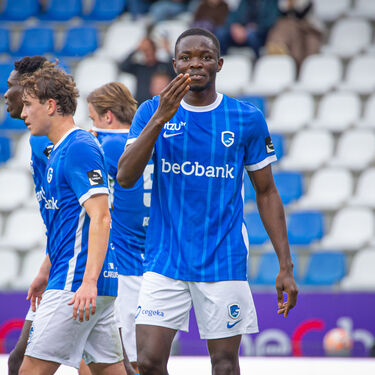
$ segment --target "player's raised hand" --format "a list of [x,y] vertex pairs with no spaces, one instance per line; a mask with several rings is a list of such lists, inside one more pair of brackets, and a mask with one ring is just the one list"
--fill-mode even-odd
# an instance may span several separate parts
[[[282,314],[287,317],[289,310],[295,306],[297,302],[298,287],[297,286],[293,276],[294,273],[281,270],[280,271],[276,279],[277,299],[278,305],[278,309],[277,313]],[[284,302],[283,296],[283,292],[287,292],[287,301]]]
[[174,115],[177,111],[181,101],[185,95],[189,90],[190,86],[189,85],[191,81],[189,74],[180,74],[172,80],[163,90],[160,95],[159,104],[157,110],[154,115],[163,123],[169,121]]
[[37,307],[42,299],[42,294],[43,294],[48,283],[48,278],[43,277],[38,274],[30,285],[26,299],[31,301],[30,302],[32,311],[35,312]]
[[91,282],[83,281],[81,285],[73,296],[68,305],[73,305],[73,320],[76,320],[78,314],[79,321],[83,322],[85,316],[85,320],[88,321],[90,317],[90,307],[91,309],[91,315],[95,315],[96,307],[97,287],[95,282]]

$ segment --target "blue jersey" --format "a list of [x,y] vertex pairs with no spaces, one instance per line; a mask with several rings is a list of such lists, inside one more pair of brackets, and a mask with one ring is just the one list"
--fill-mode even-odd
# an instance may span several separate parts
[[30,135],[31,157],[30,165],[35,187],[36,197],[38,201],[41,215],[46,226],[46,214],[45,201],[44,199],[45,195],[43,187],[43,180],[45,173],[46,167],[50,153],[53,147],[53,143],[45,136],[36,136]]
[[102,146],[109,174],[109,178],[113,184],[113,206],[111,214],[112,218],[111,239],[111,246],[115,251],[118,264],[118,272],[122,275],[136,275],[138,276],[143,274],[143,262],[146,234],[146,230],[148,225],[152,183],[151,176],[153,172],[153,164],[151,163],[147,166],[143,175],[137,182],[134,187],[127,189],[122,188],[118,183],[116,179],[118,162],[124,150],[128,137],[129,129],[106,130],[94,128],[98,135],[98,139]]
[[[145,262],[145,271],[152,271],[179,280],[206,282],[228,280],[246,280],[247,270],[248,237],[243,215],[243,182],[245,168],[250,171],[262,169],[276,159],[268,129],[262,113],[253,105],[219,94],[215,102],[208,106],[194,107],[183,101],[173,118],[165,124],[156,142],[153,153],[154,171],[151,211],[146,243]],[[128,144],[132,143],[142,131],[158,107],[159,97],[155,97],[140,106],[135,116],[130,130]]]
[[[67,132],[53,148],[47,164],[43,185],[45,193],[45,201],[48,237],[47,247],[51,265],[47,289],[61,289],[75,292],[81,285],[86,264],[88,249],[88,235],[90,220],[83,206],[84,202],[95,194],[108,194],[107,179],[107,171],[105,166],[103,153],[95,137],[83,130],[75,128]],[[97,285],[98,295],[117,296],[117,267],[114,251],[108,250]]]

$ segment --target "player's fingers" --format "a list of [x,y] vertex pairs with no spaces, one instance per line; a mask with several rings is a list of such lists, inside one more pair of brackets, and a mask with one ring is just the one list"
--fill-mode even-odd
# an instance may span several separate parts
[[31,308],[34,313],[36,310],[35,297],[33,297],[35,296],[31,297],[30,304],[31,302]]
[[92,298],[91,305],[91,315],[94,315],[96,311],[96,298]]
[[70,301],[70,303],[68,304],[74,303],[73,307],[73,311],[72,316],[73,320],[76,320],[77,318],[77,312],[79,304],[78,298],[75,298],[74,296],[74,301]]
[[283,293],[281,288],[276,288],[277,290],[277,298],[278,308],[281,309],[283,304]]
[[31,296],[31,292],[29,288],[28,293],[26,299],[26,300],[30,300]]
[[165,96],[171,97],[171,98],[175,99],[178,91],[179,92],[180,91],[182,87],[186,86],[186,84],[190,81],[188,73],[183,75],[181,74],[177,76],[176,79],[171,82],[172,85],[169,88],[165,93]]
[[75,296],[76,298],[75,294],[74,294],[70,301],[69,300],[68,305],[70,305],[74,304],[75,300]]
[[187,81],[176,90],[174,94],[176,101],[180,102],[190,88],[190,84],[191,80],[189,78]]
[[88,321],[90,317],[90,299],[87,299],[85,305],[85,320]]
[[78,310],[79,316],[79,321],[82,322],[83,322],[84,313],[85,307],[85,301],[83,300],[82,299],[79,305],[79,312]]

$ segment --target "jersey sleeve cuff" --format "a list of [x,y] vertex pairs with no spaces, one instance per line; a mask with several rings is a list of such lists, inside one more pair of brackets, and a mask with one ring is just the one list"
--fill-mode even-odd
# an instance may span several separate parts
[[127,146],[135,142],[137,138],[130,138],[132,139],[128,139],[126,144],[125,147],[126,149],[126,145]]
[[92,196],[100,194],[104,194],[109,195],[109,193],[108,188],[104,187],[99,187],[97,188],[93,188],[88,191],[83,195],[79,198],[79,202],[81,206],[83,205],[85,201],[92,197]]
[[276,155],[270,155],[261,161],[255,164],[253,164],[245,165],[245,169],[248,171],[254,171],[259,170],[265,167],[271,163],[275,161],[277,161],[277,159]]

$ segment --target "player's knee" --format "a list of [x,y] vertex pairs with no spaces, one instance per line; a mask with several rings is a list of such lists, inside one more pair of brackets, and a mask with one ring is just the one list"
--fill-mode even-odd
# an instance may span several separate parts
[[142,356],[138,356],[138,365],[139,373],[142,375],[163,375],[168,372],[166,372],[166,366],[163,365],[162,362],[158,361],[159,360],[154,360],[144,355],[140,355]]
[[19,370],[21,366],[23,359],[23,353],[22,353],[16,349],[14,349],[10,354],[8,360],[8,367],[9,375],[17,375],[19,374]]
[[216,355],[218,356],[214,356],[211,358],[212,366],[212,373],[215,375],[235,375],[239,374],[239,366],[238,357],[233,356],[229,355]]

